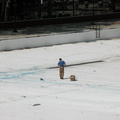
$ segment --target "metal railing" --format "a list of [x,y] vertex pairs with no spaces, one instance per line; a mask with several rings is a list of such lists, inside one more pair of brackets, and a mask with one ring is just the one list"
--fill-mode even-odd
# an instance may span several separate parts
[[92,29],[96,31],[96,39],[99,38],[100,38],[100,24],[96,23],[93,22],[90,27],[90,29]]

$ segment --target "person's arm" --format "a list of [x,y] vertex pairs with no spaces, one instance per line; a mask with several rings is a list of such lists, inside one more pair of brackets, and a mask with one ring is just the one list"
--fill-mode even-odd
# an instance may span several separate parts
[[58,67],[60,67],[59,62],[58,63]]
[[66,63],[64,61],[64,66],[66,66]]

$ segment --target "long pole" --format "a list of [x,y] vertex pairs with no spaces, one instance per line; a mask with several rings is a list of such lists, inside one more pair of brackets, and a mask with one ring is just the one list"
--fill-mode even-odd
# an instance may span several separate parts
[[73,17],[75,14],[75,5],[74,7],[75,1],[73,0]]
[[92,23],[94,26],[94,8],[95,0],[93,0],[93,23]]
[[16,0],[14,0],[14,28],[13,32],[17,32],[16,27],[16,6],[17,8]]
[[44,1],[40,0],[39,1],[39,18],[41,18],[41,14],[42,8],[41,10],[42,6],[42,2]]

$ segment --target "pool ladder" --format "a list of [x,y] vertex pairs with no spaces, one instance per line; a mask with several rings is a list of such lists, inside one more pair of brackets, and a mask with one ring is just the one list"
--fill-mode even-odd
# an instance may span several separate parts
[[92,22],[91,26],[90,24],[90,29],[92,29],[96,31],[96,39],[100,38],[100,24]]

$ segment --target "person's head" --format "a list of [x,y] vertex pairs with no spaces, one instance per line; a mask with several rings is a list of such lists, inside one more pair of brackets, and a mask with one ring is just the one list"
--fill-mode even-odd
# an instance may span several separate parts
[[62,59],[63,58],[59,58],[60,62]]

